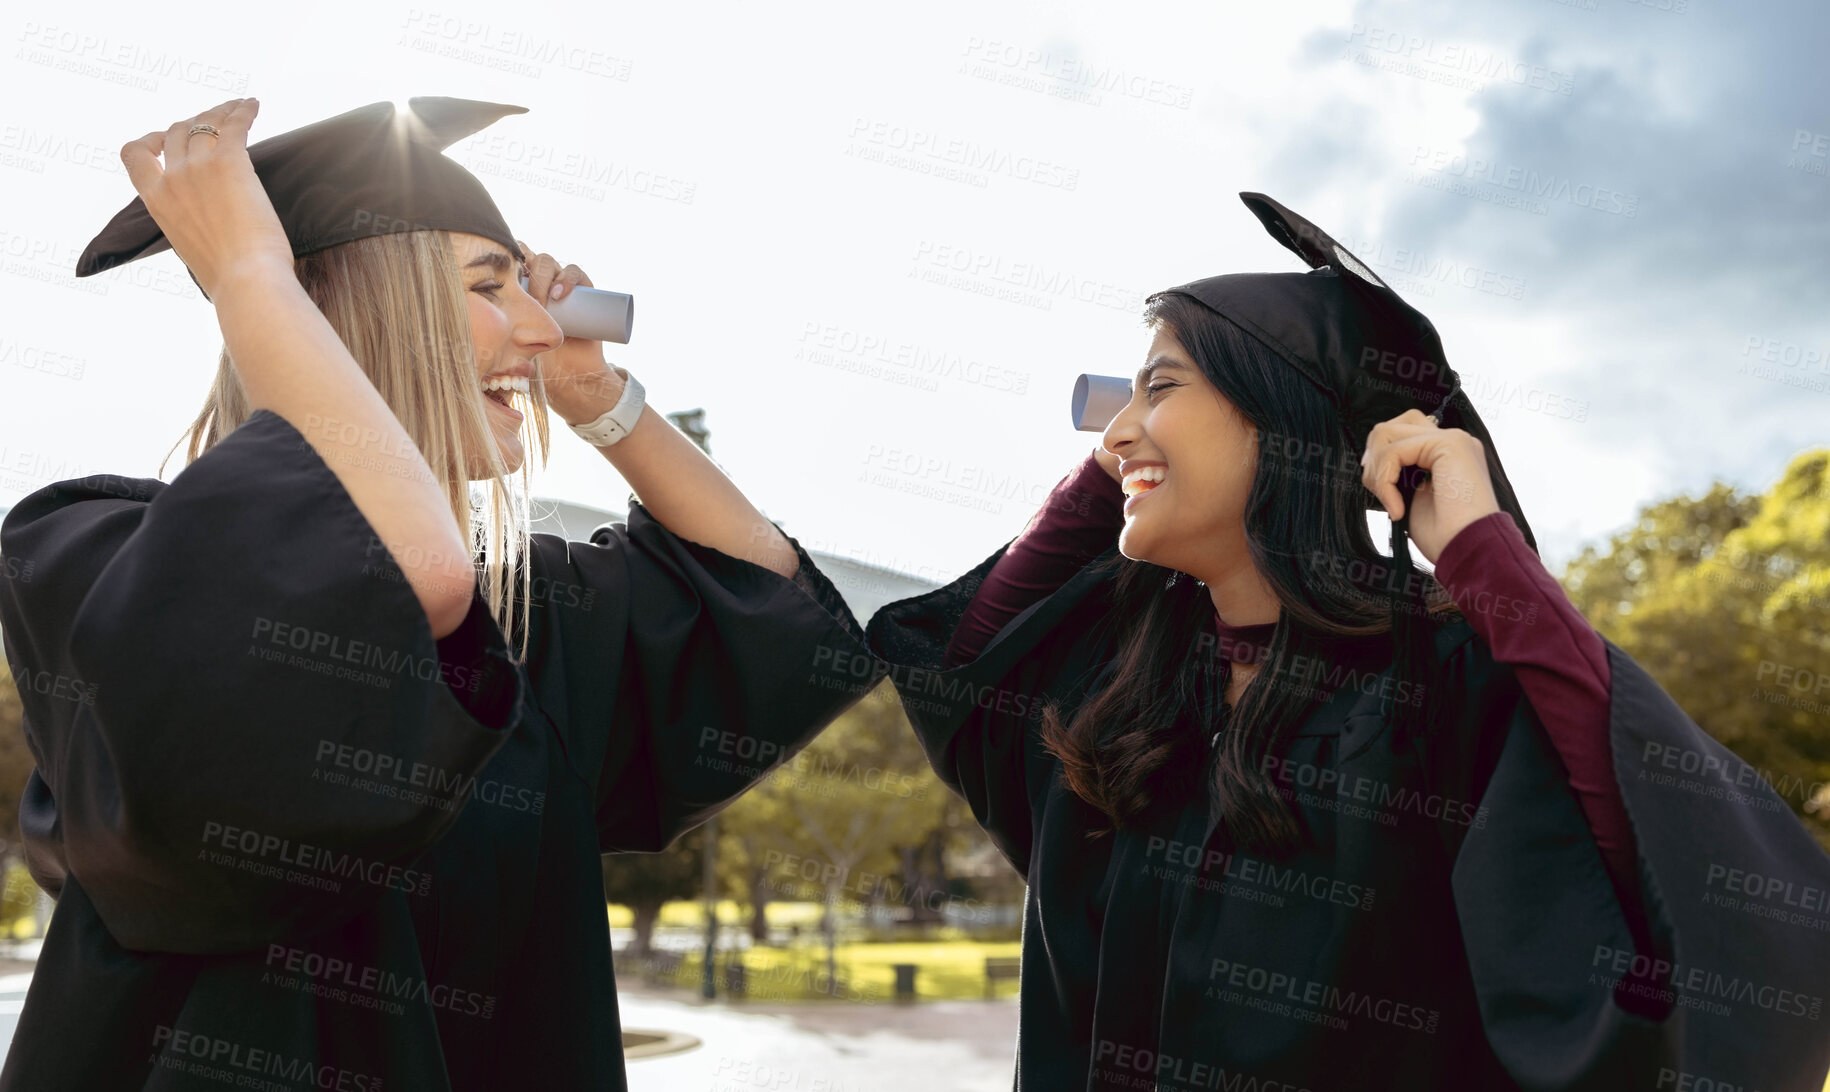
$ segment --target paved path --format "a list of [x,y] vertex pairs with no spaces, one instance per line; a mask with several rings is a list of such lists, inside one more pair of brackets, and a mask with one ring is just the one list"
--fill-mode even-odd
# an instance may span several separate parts
[[4,1055],[13,1038],[27,989],[32,977],[30,973],[0,974],[0,1062],[4,1062]]
[[1017,1012],[1015,1000],[930,1002],[902,1006],[893,1003],[705,1004],[678,992],[656,992],[624,986],[619,992],[623,1026],[628,1030],[659,1029],[687,1032],[704,1042],[689,1052],[628,1062],[630,1092],[936,1092],[1008,1092],[1013,1083]]
[[[632,1030],[653,1029],[687,1033],[702,1041],[699,1046],[680,1054],[631,1060],[627,1065],[631,1092],[936,1092],[1008,1092],[1012,1083],[1017,1010],[1015,1000],[927,1002],[907,1006],[891,1003],[705,1004],[684,991],[655,991],[624,985],[618,990],[624,1028]],[[0,974],[0,1061],[12,1040],[31,974]]]

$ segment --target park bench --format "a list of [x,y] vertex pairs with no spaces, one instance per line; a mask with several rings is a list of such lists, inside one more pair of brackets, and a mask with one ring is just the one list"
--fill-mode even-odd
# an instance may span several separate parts
[[986,957],[985,962],[985,998],[990,999],[995,996],[995,982],[1005,979],[1016,980],[1020,974],[1020,957]]

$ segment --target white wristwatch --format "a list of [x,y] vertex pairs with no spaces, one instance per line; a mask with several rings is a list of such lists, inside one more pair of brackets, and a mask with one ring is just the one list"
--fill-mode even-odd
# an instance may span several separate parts
[[606,447],[614,444],[632,431],[642,414],[645,404],[645,392],[642,384],[625,369],[618,366],[615,371],[625,379],[625,387],[617,403],[608,411],[588,424],[568,426],[579,436],[597,447]]

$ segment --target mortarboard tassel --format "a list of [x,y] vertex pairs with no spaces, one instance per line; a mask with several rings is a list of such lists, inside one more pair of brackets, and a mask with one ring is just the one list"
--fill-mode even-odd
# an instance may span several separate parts
[[[1409,547],[1408,528],[1415,488],[1428,478],[1428,472],[1413,466],[1402,469],[1398,484],[1404,503],[1404,516],[1391,522],[1392,581],[1388,588],[1391,600],[1395,679],[1422,686],[1422,704],[1396,701],[1401,689],[1393,687],[1388,713],[1397,743],[1425,744],[1430,738],[1429,726],[1437,720],[1432,714],[1444,696],[1438,693],[1439,675],[1432,628],[1428,623],[1428,608],[1421,581],[1417,581]],[[1440,427],[1450,403],[1462,389],[1458,378],[1448,394],[1431,415]]]

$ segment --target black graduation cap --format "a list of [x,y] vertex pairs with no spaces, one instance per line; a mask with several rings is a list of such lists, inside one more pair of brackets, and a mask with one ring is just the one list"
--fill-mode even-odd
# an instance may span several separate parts
[[[392,101],[375,103],[248,145],[249,156],[298,257],[360,238],[417,230],[440,229],[477,234],[502,244],[511,254],[524,257],[506,222],[481,182],[442,150],[507,115],[527,112],[525,107],[446,97],[413,97],[401,112]],[[171,248],[169,242],[137,196],[90,242],[78,260],[75,276],[85,277]]]
[[[1517,523],[1534,552],[1538,548],[1488,432],[1446,359],[1439,335],[1430,320],[1406,302],[1348,250],[1310,222],[1262,193],[1239,194],[1271,235],[1311,266],[1307,273],[1240,273],[1211,277],[1166,290],[1196,300],[1241,327],[1312,381],[1337,407],[1350,453],[1362,452],[1372,427],[1413,407],[1435,416],[1440,425],[1464,429],[1482,442],[1497,502]],[[1418,624],[1424,615],[1421,582],[1414,579],[1406,529],[1412,492],[1427,473],[1409,467],[1399,483],[1406,505],[1405,517],[1392,521],[1391,548],[1394,569],[1390,585],[1396,664],[1400,677],[1431,680],[1428,627]],[[1365,490],[1366,507],[1384,511],[1382,502]],[[1420,728],[1423,722],[1407,715],[1405,719]]]

